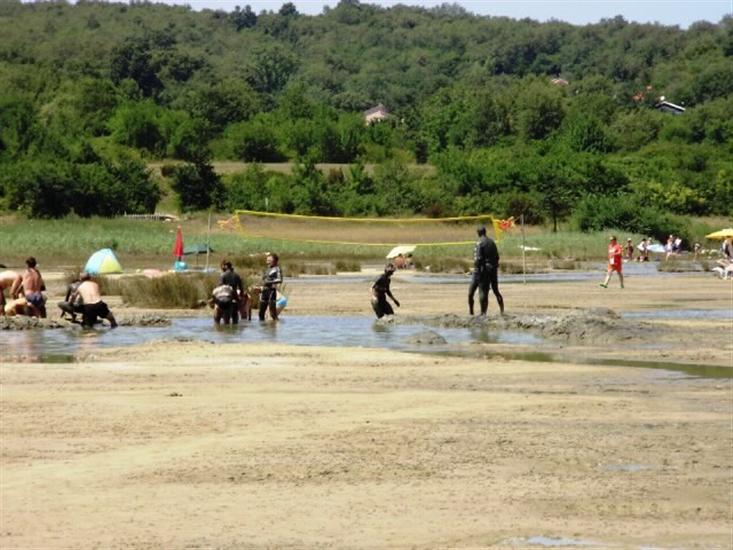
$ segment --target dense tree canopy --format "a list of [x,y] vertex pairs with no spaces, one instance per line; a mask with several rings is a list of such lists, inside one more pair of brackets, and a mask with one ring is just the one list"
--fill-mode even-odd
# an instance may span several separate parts
[[[184,209],[212,204],[261,208],[263,192],[274,207],[287,211],[351,214],[517,212],[554,221],[568,216],[581,197],[604,196],[687,214],[729,214],[733,191],[733,18],[693,24],[689,29],[627,22],[621,16],[584,26],[475,16],[452,4],[429,9],[401,6],[387,8],[346,0],[314,17],[300,14],[292,3],[256,15],[248,5],[229,12],[138,2],[127,4],[90,1],[24,3],[7,0],[0,3],[0,163],[0,205],[42,216],[105,214],[153,209],[160,192],[138,161],[156,158],[176,158],[192,163],[177,171],[175,184],[180,193],[199,193],[179,200]],[[218,183],[208,164],[211,154],[219,160],[298,163],[292,176],[274,175],[255,169]],[[362,110],[384,103],[392,117],[371,127],[363,124]],[[317,162],[354,164],[351,170],[325,175],[312,167]],[[662,96],[687,108],[679,117],[654,109]],[[434,164],[436,172],[413,172],[406,167],[414,162]],[[363,163],[379,163],[374,173],[364,172]]]

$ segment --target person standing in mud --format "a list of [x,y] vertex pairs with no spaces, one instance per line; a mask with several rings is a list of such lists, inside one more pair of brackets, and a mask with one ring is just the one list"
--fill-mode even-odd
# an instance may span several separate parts
[[499,254],[495,242],[486,235],[486,229],[483,225],[476,230],[479,238],[474,247],[474,268],[468,294],[469,315],[474,315],[474,294],[478,287],[481,315],[486,315],[488,308],[488,296],[489,288],[493,291],[500,309],[500,313],[504,314],[504,302],[498,288],[498,280]]
[[46,314],[45,299],[42,293],[45,289],[45,284],[40,272],[37,268],[37,263],[35,257],[30,257],[25,260],[26,265],[26,269],[20,277],[16,278],[10,291],[12,298],[17,299],[22,292],[31,311],[31,315],[38,317],[45,318]]
[[378,319],[380,319],[386,315],[394,315],[394,311],[391,306],[387,301],[387,296],[389,296],[397,307],[400,307],[400,303],[392,294],[390,289],[391,277],[395,271],[395,265],[389,262],[385,267],[384,272],[374,283],[371,288],[372,296],[372,306]]
[[279,265],[279,256],[275,253],[268,253],[266,260],[267,266],[262,276],[262,286],[259,307],[259,320],[264,322],[268,308],[272,320],[278,320],[277,303],[277,291],[280,285],[283,281],[282,271]]
[[[225,324],[238,324],[239,318],[239,305],[241,300],[244,299],[245,291],[241,278],[234,270],[231,262],[227,260],[223,260],[221,264],[222,271],[219,281],[219,286],[215,290],[215,301],[217,308],[215,316],[215,321],[218,325],[222,317]],[[216,296],[217,289],[221,289],[227,291],[223,297]]]

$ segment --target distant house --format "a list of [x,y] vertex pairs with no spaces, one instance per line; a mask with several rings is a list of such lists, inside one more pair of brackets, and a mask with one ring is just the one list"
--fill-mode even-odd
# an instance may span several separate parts
[[562,78],[554,78],[550,81],[553,85],[560,86],[568,86],[569,84],[570,83],[566,80]]
[[655,106],[656,109],[663,112],[670,113],[675,115],[679,115],[685,112],[685,108],[679,105],[670,102],[665,100],[663,95]]
[[389,117],[389,113],[384,105],[380,103],[376,106],[363,112],[364,119],[366,124],[369,125],[374,123],[383,121]]

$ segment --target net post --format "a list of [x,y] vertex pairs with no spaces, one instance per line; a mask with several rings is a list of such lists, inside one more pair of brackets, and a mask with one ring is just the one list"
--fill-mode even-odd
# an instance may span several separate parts
[[524,215],[523,211],[520,215],[521,230],[522,236],[522,254],[523,276],[523,284],[526,284],[526,248],[525,243],[524,220]]
[[210,252],[210,243],[211,223],[212,213],[210,208],[208,215],[207,235],[206,252],[206,262],[205,271],[207,274],[209,270]]

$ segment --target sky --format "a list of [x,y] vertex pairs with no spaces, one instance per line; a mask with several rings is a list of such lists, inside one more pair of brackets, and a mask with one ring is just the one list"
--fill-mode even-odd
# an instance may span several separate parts
[[[726,15],[733,15],[733,0],[452,0],[361,0],[365,3],[380,5],[386,7],[401,4],[431,7],[445,3],[456,3],[473,13],[480,15],[503,16],[520,19],[528,17],[540,21],[555,19],[579,25],[597,22],[601,19],[622,15],[627,21],[642,22],[656,22],[666,25],[677,25],[685,29],[693,22],[703,20],[717,23]],[[249,4],[256,13],[265,10],[278,10],[285,0],[162,0],[170,4],[187,4],[196,10],[205,8],[231,11],[237,5],[243,6]],[[312,15],[321,13],[324,6],[335,6],[339,0],[291,0],[301,13]]]

